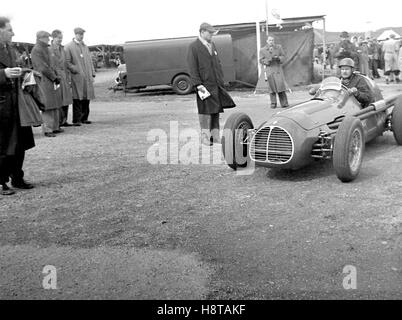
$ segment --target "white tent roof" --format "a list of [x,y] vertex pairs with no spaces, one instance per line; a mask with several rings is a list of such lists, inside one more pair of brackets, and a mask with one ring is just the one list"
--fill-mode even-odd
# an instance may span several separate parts
[[377,36],[377,40],[385,40],[390,37],[391,34],[394,34],[396,38],[400,38],[401,36],[397,33],[391,29],[387,30],[385,30],[378,38]]

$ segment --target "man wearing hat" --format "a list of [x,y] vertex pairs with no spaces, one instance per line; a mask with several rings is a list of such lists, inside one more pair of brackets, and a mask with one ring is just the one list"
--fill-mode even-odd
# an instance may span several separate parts
[[382,49],[383,49],[384,59],[385,64],[384,73],[386,77],[386,83],[388,84],[393,81],[393,77],[395,76],[395,80],[398,84],[400,82],[399,75],[400,72],[398,64],[399,42],[395,38],[395,34],[391,34],[388,40],[384,41]]
[[215,45],[212,41],[212,37],[217,31],[213,26],[207,23],[202,23],[199,29],[199,37],[189,45],[187,60],[193,85],[197,92],[196,98],[201,130],[201,142],[207,146],[211,146],[215,143],[220,143],[219,128],[220,130],[219,118],[219,114],[224,112],[224,108],[231,108],[235,107],[235,103],[225,89],[224,84],[224,77],[222,68]]
[[90,52],[88,48],[83,41],[85,30],[79,27],[74,29],[75,36],[73,40],[65,46],[66,58],[68,68],[71,74],[73,105],[73,124],[77,126],[81,125],[81,123],[88,124],[92,123],[88,119],[90,110],[89,108],[90,100],[95,98],[93,85],[95,73]]
[[350,58],[344,58],[339,62],[340,76],[343,85],[347,87],[349,94],[353,95],[359,102],[364,109],[366,107],[375,100],[373,93],[364,77],[358,73],[354,73],[355,66],[355,62]]
[[334,56],[336,60],[338,67],[340,61],[345,58],[350,58],[354,60],[356,66],[357,65],[359,64],[356,46],[349,40],[349,36],[348,32],[344,31],[339,35],[341,40],[337,45],[334,50]]
[[24,177],[23,166],[25,155],[25,151],[30,149],[35,146],[32,130],[31,126],[21,127],[18,104],[18,86],[20,85],[23,74],[22,69],[17,67],[15,50],[13,50],[12,41],[14,34],[12,27],[8,18],[0,17],[0,188],[1,186],[0,194],[5,196],[14,194],[7,184],[11,176],[13,187],[21,189],[30,189],[34,187],[30,184],[26,183],[23,178]]
[[60,109],[62,106],[60,83],[60,78],[57,73],[55,57],[49,46],[50,37],[50,33],[43,31],[38,31],[36,35],[37,41],[31,53],[31,58],[34,70],[39,71],[42,75],[39,85],[44,93],[45,99],[44,109],[42,112],[43,125],[42,126],[45,137],[55,137],[55,134],[64,131],[60,127]]

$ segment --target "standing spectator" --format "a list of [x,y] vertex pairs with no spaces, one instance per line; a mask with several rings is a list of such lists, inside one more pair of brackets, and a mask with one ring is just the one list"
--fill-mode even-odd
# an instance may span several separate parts
[[288,89],[286,84],[284,75],[282,67],[285,57],[285,55],[281,45],[275,43],[275,39],[270,35],[267,39],[267,45],[262,48],[260,52],[260,63],[264,66],[264,70],[268,84],[268,90],[270,94],[271,108],[277,108],[277,99],[276,95],[278,94],[280,101],[281,107],[284,108],[289,107],[286,92]]
[[319,61],[319,56],[318,45],[315,45],[313,51],[313,59],[314,63],[317,63],[318,65]]
[[359,62],[359,69],[360,73],[367,76],[372,77],[370,73],[369,66],[369,59],[368,46],[367,41],[365,41],[363,37],[360,36],[358,39],[358,43],[359,47],[358,46]]
[[10,176],[11,178],[13,187],[21,189],[30,189],[34,186],[24,181],[24,173],[22,169],[25,156],[25,151],[34,147],[35,145],[31,127],[21,127],[18,109],[18,88],[22,74],[22,69],[16,66],[16,58],[15,51],[12,47],[12,38],[14,35],[9,19],[0,16],[0,185],[2,186],[1,195],[11,195],[16,193],[7,186]]
[[60,126],[68,127],[72,125],[67,122],[69,105],[72,104],[71,81],[71,75],[67,69],[67,65],[64,48],[61,44],[63,40],[63,35],[61,31],[56,29],[52,33],[52,38],[51,49],[54,55],[55,59],[55,63],[57,75],[60,77],[60,84],[61,92],[62,106],[60,110]]
[[401,48],[399,50],[398,60],[398,64],[399,70],[402,70],[402,45]]
[[55,137],[55,133],[59,133],[64,131],[60,127],[60,109],[62,105],[61,97],[60,82],[61,78],[57,74],[55,56],[49,47],[50,35],[47,31],[39,31],[36,35],[37,40],[36,44],[32,50],[31,57],[34,70],[38,71],[43,75],[39,84],[43,91],[45,96],[45,100],[44,111],[42,111],[43,124],[42,126],[45,137]]
[[333,69],[335,62],[334,56],[335,52],[335,46],[332,42],[329,46],[328,53],[329,51],[328,57],[329,61],[330,69]]
[[[335,51],[334,56],[336,59],[336,63],[337,67],[339,65],[339,61],[345,58],[350,58],[354,60],[356,66],[358,63],[358,59],[356,50],[356,46],[350,42],[348,32],[345,31],[340,34],[340,38],[341,40],[336,46],[334,50]],[[338,67],[337,70],[338,75],[340,74],[340,70]]]
[[219,120],[219,114],[224,112],[224,108],[230,108],[235,107],[235,103],[226,91],[224,87],[224,77],[221,64],[215,44],[212,42],[212,38],[216,31],[213,26],[207,23],[202,23],[199,29],[199,37],[189,45],[187,60],[191,78],[193,85],[197,90],[197,105],[201,130],[201,143],[211,147],[215,143],[220,143],[219,131],[220,127]]
[[377,41],[372,39],[368,38],[368,46],[369,66],[371,71],[374,78],[380,78],[380,76],[378,72],[380,54],[379,51],[379,46]]
[[399,42],[395,39],[395,35],[391,34],[388,40],[384,41],[383,45],[384,63],[385,61],[384,74],[386,77],[386,83],[388,84],[393,81],[393,76],[395,76],[396,83],[400,83],[399,75],[400,71],[398,65]]
[[79,27],[74,29],[75,37],[70,43],[65,46],[66,57],[68,69],[71,73],[72,83],[73,111],[73,125],[78,126],[82,123],[87,124],[92,123],[88,119],[90,111],[89,104],[90,106],[90,100],[95,98],[93,84],[95,76],[95,72],[92,61],[91,55],[89,49],[83,41],[85,30]]

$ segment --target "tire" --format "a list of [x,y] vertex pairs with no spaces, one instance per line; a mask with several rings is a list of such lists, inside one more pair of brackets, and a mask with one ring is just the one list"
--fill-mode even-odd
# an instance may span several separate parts
[[354,180],[359,175],[365,148],[365,140],[363,127],[361,121],[355,117],[346,117],[342,122],[339,127],[335,137],[333,156],[333,164],[337,177],[343,182],[349,182]]
[[247,129],[254,129],[253,124],[250,118],[246,114],[242,113],[233,113],[227,120],[225,124],[221,144],[222,142],[222,149],[225,160],[229,167],[235,170],[246,167],[250,161],[249,155],[248,144],[241,144],[247,136]]
[[398,98],[396,102],[392,112],[391,125],[394,137],[398,145],[402,145],[402,97]]
[[192,83],[190,77],[187,75],[182,74],[175,77],[172,84],[173,88],[173,89],[177,94],[181,95],[185,95],[191,93],[193,89]]

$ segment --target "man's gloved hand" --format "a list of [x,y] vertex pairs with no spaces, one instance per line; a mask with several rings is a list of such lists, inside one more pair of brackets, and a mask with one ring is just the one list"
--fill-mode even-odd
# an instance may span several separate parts
[[58,76],[54,81],[55,84],[58,85],[60,84],[60,79]]
[[356,87],[353,87],[348,89],[349,94],[355,95],[359,92],[358,91]]
[[6,77],[11,79],[16,78],[17,78],[21,77],[22,73],[22,68],[16,67],[12,68],[6,68],[4,69],[5,75]]

